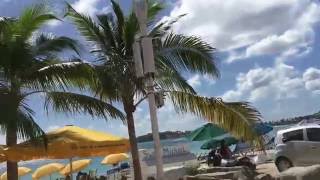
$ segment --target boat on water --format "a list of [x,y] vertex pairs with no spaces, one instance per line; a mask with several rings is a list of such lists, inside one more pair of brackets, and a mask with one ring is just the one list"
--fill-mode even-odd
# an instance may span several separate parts
[[[165,165],[175,163],[188,161],[197,159],[196,158],[196,155],[189,151],[189,149],[187,145],[185,144],[178,144],[180,145],[165,146],[162,148],[163,154],[163,162]],[[148,166],[154,166],[156,162],[155,160],[154,149],[145,149],[141,150],[142,154],[141,161],[142,161]]]

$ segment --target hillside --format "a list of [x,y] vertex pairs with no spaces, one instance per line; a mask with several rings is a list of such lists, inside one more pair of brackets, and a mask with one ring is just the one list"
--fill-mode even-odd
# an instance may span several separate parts
[[[311,115],[301,116],[289,118],[282,119],[275,121],[264,122],[266,123],[266,124],[274,126],[275,125],[284,125],[295,124],[301,122],[302,120],[315,119],[319,119],[320,121],[320,111]],[[161,140],[170,139],[175,139],[184,137],[192,131],[164,131],[166,132],[161,132],[159,133],[160,137]],[[145,142],[152,141],[153,139],[152,135],[153,134],[149,133],[148,134],[140,136],[137,137],[138,142]]]
[[266,122],[266,124],[273,125],[284,125],[295,124],[301,122],[303,120],[315,119],[319,119],[320,121],[320,111],[311,115],[301,116],[289,118],[281,119],[277,121],[272,121]]
[[[189,135],[190,131],[164,131],[166,132],[161,132],[159,133],[160,137],[161,140],[170,139],[175,139],[185,137],[188,133]],[[137,137],[138,142],[145,142],[152,141],[153,139],[152,135],[153,134],[149,133],[148,134]]]

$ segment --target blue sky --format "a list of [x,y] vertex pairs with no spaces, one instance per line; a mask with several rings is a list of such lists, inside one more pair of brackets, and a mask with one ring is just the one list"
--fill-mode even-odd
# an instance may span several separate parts
[[[320,5],[318,1],[312,0],[253,0],[196,0],[161,1],[167,3],[167,8],[159,20],[171,18],[187,13],[172,29],[177,33],[200,36],[218,50],[215,57],[221,73],[220,79],[210,79],[209,77],[197,74],[187,74],[186,77],[191,85],[198,91],[200,95],[221,97],[226,101],[249,101],[260,110],[265,121],[276,120],[282,118],[313,113],[320,110],[320,28],[319,24],[320,18]],[[40,96],[30,98],[30,103],[36,112],[37,121],[43,129],[49,130],[69,124],[110,132],[123,136],[127,136],[126,127],[120,122],[113,120],[107,122],[84,115],[68,116],[52,112],[45,112],[42,107],[42,101]],[[176,114],[171,104],[166,102],[166,106],[158,111],[160,130],[186,130],[193,129],[205,122],[189,114]],[[106,13],[110,11],[110,4],[108,0],[68,0],[77,11],[91,15],[99,13]],[[39,0],[0,0],[0,16],[18,16],[22,8],[37,2],[44,2]],[[68,19],[64,19],[64,22],[52,22],[41,30],[58,35],[63,35],[83,40]],[[142,103],[135,114],[137,134],[143,134],[151,131],[146,103]],[[46,0],[52,10],[61,18],[63,13],[63,0]],[[131,8],[131,0],[118,0],[126,12]],[[83,53],[86,60],[91,58],[88,53]]]

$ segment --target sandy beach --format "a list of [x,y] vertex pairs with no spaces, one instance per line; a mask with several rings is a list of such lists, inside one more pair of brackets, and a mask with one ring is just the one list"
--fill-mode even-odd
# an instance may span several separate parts
[[257,166],[256,170],[258,173],[262,173],[271,175],[272,177],[276,177],[279,173],[274,163],[275,162],[268,162],[270,163],[265,163],[258,165]]

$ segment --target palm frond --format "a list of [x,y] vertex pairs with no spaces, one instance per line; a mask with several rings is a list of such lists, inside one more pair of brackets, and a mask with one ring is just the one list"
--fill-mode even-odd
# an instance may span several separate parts
[[40,68],[25,74],[25,76],[21,78],[25,86],[34,89],[64,89],[71,86],[75,86],[83,90],[87,86],[95,86],[95,72],[93,67],[89,63],[79,62],[67,62],[65,63],[58,63]]
[[214,77],[219,76],[219,72],[213,59],[214,48],[213,48],[208,44],[197,37],[191,36],[179,35],[171,33],[165,37],[165,39],[158,51],[156,51],[156,56],[162,56],[161,60],[168,61],[164,64],[172,64],[177,69],[184,70],[192,72],[196,72],[210,75]]
[[219,99],[212,97],[210,98],[197,96],[189,93],[179,92],[169,92],[168,94],[177,112],[184,113],[190,112],[191,113],[208,121],[216,124],[222,128],[225,129],[233,135],[238,138],[242,138],[249,141],[259,140],[259,138],[253,129],[253,124],[261,121],[261,117],[260,113],[246,102],[226,103]]
[[80,54],[80,46],[78,42],[77,41],[67,37],[62,36],[60,37],[54,37],[43,34],[40,34],[36,39],[34,47],[34,52],[35,56],[46,56],[49,54],[57,53],[61,52],[65,50],[72,50],[78,54],[79,56]]
[[181,74],[172,67],[169,67],[165,64],[161,64],[161,61],[157,61],[156,67],[157,71],[155,80],[158,85],[163,89],[170,91],[180,91],[187,92],[192,94],[196,94],[195,90],[190,86],[186,80],[181,75]]
[[119,4],[113,0],[111,0],[113,11],[117,19],[116,29],[115,33],[116,31],[116,36],[115,36],[118,40],[118,42],[121,42],[122,40],[123,34],[123,30],[125,21],[125,17],[121,9]]
[[181,14],[183,15],[179,15],[178,17],[167,20],[160,22],[154,26],[150,32],[149,31],[149,36],[155,38],[163,38],[166,34],[170,34],[172,27],[178,20],[186,15],[187,14]]
[[165,8],[165,5],[162,3],[161,3],[154,1],[148,1],[148,13],[147,11],[148,17],[148,24],[152,24],[156,18],[156,17],[159,13],[160,12]]
[[[125,49],[127,50],[131,50],[132,48],[132,46],[135,40],[135,36],[137,33],[139,29],[139,27],[137,19],[134,13],[131,13],[127,19],[126,19],[124,27],[124,37]],[[132,55],[132,52],[127,52],[126,50],[126,55]]]
[[44,137],[45,133],[42,129],[35,121],[32,114],[28,112],[20,111],[19,111],[17,115],[17,132],[18,138],[26,140],[39,138],[40,137]]
[[3,71],[6,75],[8,77],[10,72],[11,73],[15,73],[21,70],[24,70],[28,68],[33,61],[33,57],[30,51],[31,47],[28,43],[23,41],[19,42],[13,42],[16,40],[12,40],[16,36],[13,34],[9,34],[7,38],[8,38],[8,42],[6,42],[2,45],[0,45],[0,55],[1,53],[0,60],[0,65],[3,69]]
[[47,23],[52,20],[60,20],[52,14],[48,13],[48,8],[43,4],[37,4],[35,5],[27,8],[23,11],[18,20],[15,24],[14,30],[17,34],[18,37],[24,39],[29,39],[33,33],[37,30],[43,25]]
[[99,26],[91,17],[78,13],[71,5],[67,3],[67,12],[65,16],[67,16],[71,18],[73,23],[74,23],[79,31],[86,39],[88,41],[92,43],[94,43],[100,46],[101,48],[105,47],[106,43],[105,42],[105,38]]
[[[7,98],[11,98],[10,99],[8,103],[8,99],[4,98],[3,100],[3,97],[0,92],[0,97],[2,98],[2,102],[0,102],[0,113],[2,118],[0,122],[0,129],[1,133],[7,133],[5,132],[14,130],[16,133],[18,138],[26,140],[30,139],[34,139],[40,137],[44,135],[44,131],[42,130],[40,126],[38,126],[34,119],[33,114],[34,114],[32,110],[22,101],[21,100],[22,104],[20,104],[17,110],[13,101],[16,100],[12,97],[7,96]],[[2,105],[6,105],[5,107]]]
[[112,72],[112,70],[105,69],[103,66],[97,66],[95,67],[95,71],[97,74],[97,86],[91,86],[91,91],[96,93],[95,94],[101,99],[107,101],[112,101],[119,102],[121,98],[121,93],[119,89],[119,83],[121,84],[121,82],[118,82],[115,76],[115,72]]
[[123,121],[125,120],[125,117],[123,113],[111,104],[107,103],[93,97],[88,96],[74,93],[66,92],[48,92],[46,93],[45,104],[45,108],[48,110],[51,106],[55,111],[60,112],[64,112],[73,114],[78,113],[85,113],[90,115],[93,117],[101,117],[106,119],[107,121],[107,117],[109,117],[115,119],[119,119]]
[[[107,42],[109,42],[105,44],[108,45],[111,47],[116,48],[117,43],[115,39],[115,36],[113,31],[113,27],[114,23],[113,20],[112,15],[110,12],[109,14],[105,14],[97,15],[97,19],[99,20],[99,24],[102,28],[103,29],[104,37]],[[111,49],[107,46],[106,45],[105,50],[109,50]]]
[[5,34],[8,30],[9,26],[13,21],[13,20],[9,18],[3,17],[0,16],[0,40],[1,40],[0,42],[3,42],[4,37],[5,39]]

